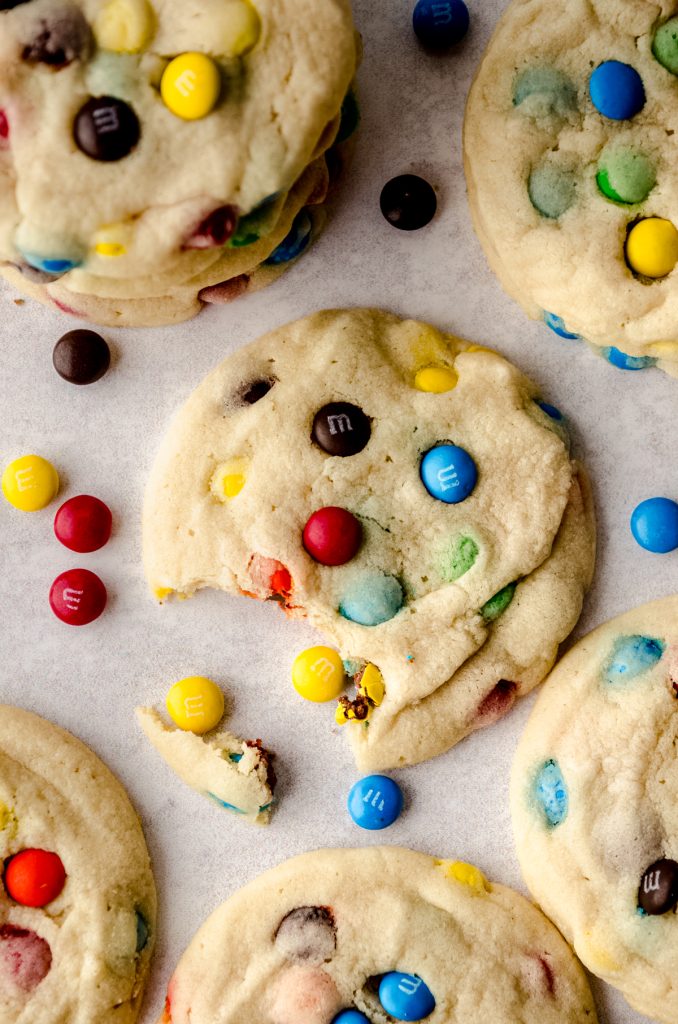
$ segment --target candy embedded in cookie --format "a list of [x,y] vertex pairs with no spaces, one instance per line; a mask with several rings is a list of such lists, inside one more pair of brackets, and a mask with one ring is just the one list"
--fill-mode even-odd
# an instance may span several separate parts
[[[163,1024],[211,1021],[227,1024],[270,1021],[279,1024],[365,1024],[389,1021],[463,1020],[465,1024],[520,1021],[524,1024],[596,1024],[596,1013],[583,971],[559,934],[531,903],[511,890],[489,882],[476,866],[457,861],[443,861],[404,849],[378,848],[324,850],[292,859],[262,875],[229,898],[201,927],[177,966],[169,985]],[[247,983],[253,971],[260,980],[255,986]]]
[[678,893],[678,827],[675,810],[678,792],[675,750],[678,739],[678,597],[669,597],[624,614],[584,637],[567,654],[547,680],[519,744],[512,773],[511,804],[518,853],[523,875],[533,896],[571,944],[586,967],[620,991],[634,1008],[651,1019],[668,1024],[678,1015],[678,1000],[671,983],[678,965],[676,941]]
[[[83,319],[114,326],[174,323],[197,314],[205,303],[225,302],[271,283],[308,249],[321,230],[334,181],[350,157],[359,115],[353,84],[359,49],[348,0],[315,0],[312,20],[294,2],[261,3],[256,0],[86,0],[37,0],[0,8],[0,148],[5,186],[0,228],[0,270],[15,286],[48,305]],[[45,188],[42,168],[50,164],[50,188]]]
[[678,222],[675,217],[678,178],[671,148],[677,113],[676,74],[678,70],[678,21],[644,1],[633,5],[620,0],[594,0],[583,9],[572,3],[538,1],[528,8],[521,0],[512,0],[487,49],[469,97],[464,128],[465,167],[474,226],[491,265],[507,292],[535,319],[543,319],[563,338],[581,337],[614,366],[628,371],[657,366],[678,377]]
[[577,617],[593,564],[593,524],[585,478],[570,457],[565,416],[500,355],[418,323],[375,311],[324,312],[284,328],[232,355],[205,380],[180,413],[162,447],[148,485],[144,515],[145,569],[154,594],[191,596],[206,581],[225,590],[276,602],[292,617],[307,617],[328,640],[299,656],[292,672],[296,691],[313,702],[340,698],[334,719],[350,737],[361,770],[380,771],[441,753],[474,729],[491,724],[540,681]]
[[188,785],[220,806],[252,823],[264,825],[269,823],[274,804],[275,774],[272,764],[273,755],[263,747],[260,740],[242,740],[219,726],[224,715],[224,698],[221,689],[212,681],[203,677],[190,677],[174,684],[168,694],[166,703],[169,714],[177,728],[168,726],[157,711],[148,707],[136,708],[137,719],[147,738],[173,771]]
[[5,1024],[21,1024],[25,1021],[80,1020],[112,1024],[137,1021],[155,939],[156,896],[149,858],[139,821],[122,787],[93,753],[75,738],[44,720],[17,708],[0,706],[0,975],[0,1020]]

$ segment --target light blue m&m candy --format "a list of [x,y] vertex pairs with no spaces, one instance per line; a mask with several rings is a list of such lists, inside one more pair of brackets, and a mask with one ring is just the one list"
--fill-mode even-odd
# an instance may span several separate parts
[[29,252],[23,252],[22,254],[26,262],[34,268],[48,274],[55,276],[60,276],[79,266],[82,261],[80,259],[70,258],[45,257]]
[[419,976],[397,972],[389,972],[382,977],[379,987],[379,999],[384,1010],[396,1020],[412,1022],[421,1021],[430,1015],[435,1008],[436,1004],[435,998],[423,980]]
[[400,815],[403,805],[403,794],[398,784],[387,776],[379,775],[371,775],[359,780],[351,788],[348,799],[348,809],[353,822],[361,828],[372,831],[384,829],[393,824]]
[[612,685],[628,682],[650,671],[662,657],[666,646],[663,640],[641,635],[620,636],[614,644],[611,655],[605,667],[603,677],[605,682]]
[[394,576],[383,573],[369,573],[358,577],[349,586],[344,593],[339,606],[339,612],[344,618],[364,626],[372,627],[388,621],[398,613],[404,602],[404,594],[400,583]]
[[552,827],[558,826],[565,819],[568,809],[568,795],[563,776],[557,761],[551,759],[545,762],[537,774],[534,785],[534,794],[538,805],[543,813],[548,825]]
[[333,1020],[331,1024],[370,1024],[369,1019],[362,1013],[355,1009],[342,1010]]
[[678,549],[678,504],[670,499],[662,497],[656,497],[645,500],[636,507],[631,516],[631,531],[638,544],[646,550],[656,553],[666,553]]
[[468,498],[477,484],[477,469],[474,461],[465,449],[455,445],[446,444],[437,446],[429,450],[422,459],[420,470],[421,478],[429,494],[436,499],[449,504],[459,503]]
[[645,92],[642,80],[637,71],[631,66],[616,60],[602,62],[592,73],[589,82],[589,89],[591,100],[598,111],[607,118],[618,121],[630,119],[640,112],[645,104]]
[[300,256],[308,246],[311,240],[313,225],[310,215],[306,209],[302,209],[296,217],[289,233],[265,261],[266,265],[278,265],[290,262]]

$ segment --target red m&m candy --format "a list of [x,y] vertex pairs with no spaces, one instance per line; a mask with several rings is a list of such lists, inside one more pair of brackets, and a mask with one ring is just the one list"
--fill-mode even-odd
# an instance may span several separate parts
[[59,619],[68,624],[78,626],[90,623],[101,615],[106,605],[107,591],[101,579],[95,574],[86,569],[76,568],[60,574],[54,581],[50,589],[49,600],[52,610]]
[[320,564],[328,566],[337,566],[345,564],[353,558],[359,549],[362,539],[362,528],[358,519],[346,509],[330,506],[321,509],[313,513],[307,522],[303,532],[303,544],[308,553]]
[[4,882],[8,894],[18,904],[29,907],[42,908],[57,898],[63,889],[66,879],[66,873],[61,860],[57,854],[39,849],[26,849],[10,859],[5,869]]
[[79,495],[68,500],[57,511],[54,522],[54,531],[58,540],[68,548],[79,553],[93,552],[104,546],[110,538],[112,518],[109,508],[97,498],[89,495]]

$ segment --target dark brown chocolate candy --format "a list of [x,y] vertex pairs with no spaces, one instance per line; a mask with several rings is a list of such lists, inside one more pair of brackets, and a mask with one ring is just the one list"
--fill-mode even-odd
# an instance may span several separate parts
[[57,70],[67,66],[76,60],[84,60],[88,58],[93,49],[93,36],[86,18],[77,7],[65,6],[49,17],[41,17],[36,23],[33,30],[33,38],[25,44],[22,53],[23,60],[32,63],[43,63]]
[[90,98],[81,108],[75,119],[74,126],[74,140],[81,151],[94,160],[109,162],[121,160],[133,150],[140,138],[140,125],[134,110],[122,100],[109,96]]
[[246,384],[240,394],[240,398],[244,404],[252,405],[256,403],[266,396],[276,383],[275,378],[265,378]]
[[329,908],[318,906],[299,907],[286,915],[280,923],[274,937],[276,946],[285,958],[291,962],[315,965],[332,960],[336,947],[336,932],[333,914]]
[[105,340],[95,332],[83,329],[76,329],[62,336],[56,344],[53,353],[53,364],[58,374],[68,382],[79,385],[87,385],[99,380],[108,370],[110,363],[110,350]]
[[437,198],[433,187],[426,181],[417,175],[405,174],[392,179],[383,188],[380,199],[381,212],[393,227],[408,231],[417,230],[428,224],[434,217],[437,207]]
[[638,905],[647,915],[661,915],[673,910],[678,902],[678,863],[670,859],[662,858],[647,868],[642,877],[638,895]]
[[216,209],[206,218],[202,222],[184,243],[182,248],[201,250],[224,246],[234,233],[238,223],[238,211],[234,206],[226,205]]
[[370,420],[359,407],[345,402],[334,402],[323,406],[315,415],[312,432],[312,439],[321,448],[330,455],[345,457],[355,455],[364,449],[371,436]]
[[28,2],[28,0],[3,0],[0,3],[0,10],[9,10]]

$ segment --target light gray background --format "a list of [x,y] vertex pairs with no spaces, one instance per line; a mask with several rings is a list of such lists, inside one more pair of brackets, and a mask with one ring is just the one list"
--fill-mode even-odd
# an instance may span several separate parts
[[[115,351],[114,367],[99,384],[79,389],[59,379],[51,365],[52,345],[75,321],[27,302],[17,307],[10,289],[1,291],[0,462],[34,450],[55,462],[63,480],[60,500],[88,491],[106,500],[114,512],[115,536],[104,550],[87,556],[72,555],[51,534],[56,502],[46,511],[26,516],[1,503],[0,635],[2,640],[0,698],[34,710],[73,731],[94,749],[122,779],[142,817],[154,863],[160,897],[159,940],[143,1022],[155,1022],[172,967],[204,917],[242,883],[291,855],[323,845],[402,844],[437,855],[475,861],[491,878],[523,889],[513,849],[507,805],[507,779],[511,756],[532,701],[526,699],[507,719],[433,762],[397,774],[408,799],[401,820],[385,833],[361,833],[344,810],[348,789],[357,776],[329,706],[306,705],[290,688],[290,666],[295,654],[316,639],[311,629],[288,623],[276,608],[207,591],[190,602],[157,607],[148,594],[140,568],[139,523],[144,481],[169,416],[222,357],[270,329],[322,307],[372,305],[428,320],[463,336],[497,347],[541,383],[544,397],[561,407],[571,420],[577,451],[587,462],[595,487],[600,533],[598,572],[577,636],[625,609],[676,590],[677,554],[656,557],[637,548],[628,528],[629,513],[639,500],[658,493],[678,497],[675,467],[678,383],[656,371],[618,372],[579,344],[559,340],[539,324],[531,323],[502,292],[487,267],[469,222],[460,152],[464,97],[504,0],[471,0],[472,31],[458,53],[442,58],[427,57],[416,46],[409,23],[413,0],[356,0],[356,18],[366,46],[360,77],[363,120],[353,172],[338,213],[313,251],[270,289],[171,329],[105,332]],[[267,830],[250,828],[186,789],[161,762],[137,729],[132,712],[137,703],[161,703],[169,684],[188,674],[208,674],[228,693],[232,728],[243,736],[260,736],[278,755],[280,807]],[[78,630],[58,622],[47,606],[48,587],[58,573],[79,563],[101,574],[109,589],[110,605],[100,621]],[[379,193],[386,179],[406,171],[419,172],[436,186],[440,213],[427,229],[409,235],[392,229],[379,214]],[[611,989],[595,984],[602,1019],[615,1024],[641,1021]]]

